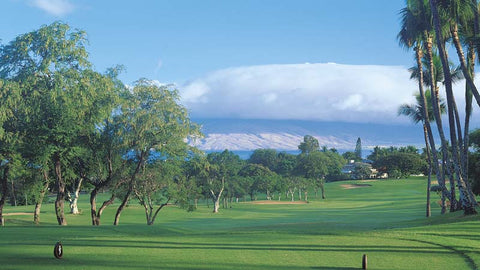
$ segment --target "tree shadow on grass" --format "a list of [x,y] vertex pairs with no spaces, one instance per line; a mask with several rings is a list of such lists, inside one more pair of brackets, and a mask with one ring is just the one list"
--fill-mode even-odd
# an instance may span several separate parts
[[[216,263],[214,264],[196,261],[196,262],[176,260],[163,261],[156,263],[141,261],[131,261],[110,256],[98,257],[92,258],[85,255],[73,254],[66,255],[61,259],[56,259],[52,256],[29,256],[27,257],[23,254],[10,254],[13,260],[9,260],[6,264],[3,264],[4,269],[31,268],[34,264],[37,269],[61,269],[81,267],[83,269],[173,269],[178,270],[201,269],[252,269],[250,270],[263,269],[290,270],[312,269],[335,270],[344,270],[359,269],[352,267],[318,266],[299,266],[259,263],[260,264],[248,263]],[[19,258],[21,256],[24,258]]]
[[478,266],[472,258],[467,254],[465,252],[454,247],[436,243],[434,242],[422,240],[414,239],[400,239],[409,241],[422,243],[437,246],[442,248],[453,252],[463,258],[465,262],[469,265],[470,268],[474,270],[479,270]]

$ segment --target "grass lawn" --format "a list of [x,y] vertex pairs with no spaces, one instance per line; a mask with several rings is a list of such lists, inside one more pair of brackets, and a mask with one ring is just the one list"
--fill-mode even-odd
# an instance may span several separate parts
[[[6,226],[0,229],[0,269],[290,269],[361,269],[362,254],[368,254],[368,269],[477,269],[480,264],[480,220],[479,216],[465,217],[459,212],[440,216],[437,204],[432,202],[433,218],[424,218],[425,208],[424,203],[426,184],[425,178],[411,178],[407,180],[384,180],[367,183],[372,186],[348,189],[341,185],[360,183],[356,181],[327,183],[327,200],[316,199],[309,193],[310,204],[279,205],[244,203],[234,203],[230,209],[220,209],[220,213],[214,214],[203,204],[194,213],[173,207],[168,207],[161,211],[155,225],[147,226],[142,208],[133,203],[122,213],[119,226],[112,226],[115,206],[107,208],[102,218],[103,225],[99,227],[90,226],[88,198],[84,194],[80,206],[84,213],[76,216],[67,215],[68,227],[56,226],[53,204],[45,204],[41,218],[42,224],[38,226],[32,225],[32,215],[12,215],[6,217]],[[62,241],[64,248],[64,257],[59,260],[53,257],[53,247],[57,241]],[[33,212],[33,206],[23,207],[6,207],[5,213]],[[432,194],[434,202],[439,198]]]

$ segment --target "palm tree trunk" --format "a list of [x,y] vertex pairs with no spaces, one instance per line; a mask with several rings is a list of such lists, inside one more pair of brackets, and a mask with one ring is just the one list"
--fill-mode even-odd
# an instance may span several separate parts
[[[448,152],[443,149],[448,149],[446,140],[445,135],[443,131],[443,126],[440,112],[439,99],[439,92],[434,75],[435,73],[433,59],[433,41],[431,35],[427,35],[426,41],[427,54],[427,58],[429,63],[430,77],[432,95],[432,106],[437,127],[441,141],[442,147],[442,169],[438,168],[436,171],[439,185],[442,189],[442,194],[450,200],[451,199],[451,195],[446,187],[445,179],[446,177],[445,172],[448,171]],[[433,135],[430,129],[429,135],[431,142],[430,143],[435,166],[438,167],[436,156],[436,149],[435,145],[433,141]],[[425,102],[425,110],[427,110],[426,101]],[[425,95],[423,95],[424,101],[425,99]]]
[[[469,136],[469,130],[470,118],[472,111],[472,94],[471,90],[466,83],[465,101],[466,99],[465,118],[464,139],[464,143],[463,150],[461,158],[464,165],[464,169],[463,169],[465,176],[467,188],[471,198],[473,199],[473,204],[477,205],[476,197],[473,193],[472,189],[468,180],[469,170],[468,172]],[[473,78],[475,67],[475,59],[476,57],[474,44],[471,41],[469,44],[467,56],[467,64],[469,73]],[[475,12],[476,16],[476,23],[478,23],[478,12],[479,11]]]
[[[474,16],[474,35],[477,36],[480,34],[479,16],[479,12],[478,7],[477,0],[471,0],[471,5]],[[475,46],[477,51],[477,54],[480,55],[480,46]],[[475,49],[474,50],[475,52]],[[473,76],[472,77],[473,79]]]
[[472,93],[476,100],[478,105],[480,106],[480,95],[473,81],[472,75],[470,73],[467,66],[463,50],[458,33],[458,24],[452,21],[450,26],[450,30],[452,37],[453,42],[459,59],[463,75],[464,75],[467,84],[470,88],[472,92]]
[[423,126],[424,133],[424,137],[426,148],[426,155],[428,163],[428,172],[427,189],[426,208],[426,217],[430,217],[431,215],[430,196],[431,183],[432,163],[428,140],[428,133],[425,123]]

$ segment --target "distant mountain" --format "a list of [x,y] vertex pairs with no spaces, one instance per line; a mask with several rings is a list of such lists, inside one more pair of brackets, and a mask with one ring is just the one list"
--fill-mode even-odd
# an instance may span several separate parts
[[298,149],[297,147],[303,139],[304,135],[312,135],[318,139],[320,146],[334,147],[340,151],[350,151],[354,149],[358,136],[362,141],[363,149],[370,149],[376,146],[400,146],[413,145],[421,148],[424,144],[421,126],[409,125],[397,125],[358,123],[325,122],[290,120],[256,120],[234,119],[193,119],[201,125],[205,138],[196,142],[196,146],[203,150],[210,151],[218,151],[226,149],[234,151],[245,151],[263,148],[269,148],[289,151]]

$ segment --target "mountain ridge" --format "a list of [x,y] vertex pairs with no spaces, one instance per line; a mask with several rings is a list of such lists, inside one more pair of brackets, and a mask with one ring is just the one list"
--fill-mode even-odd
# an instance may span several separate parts
[[357,138],[361,138],[363,147],[367,149],[377,146],[400,146],[413,145],[419,148],[423,147],[423,135],[421,126],[396,124],[354,123],[299,120],[275,120],[253,119],[191,119],[201,125],[205,137],[193,144],[201,150],[216,151],[227,149],[232,150],[253,150],[261,148],[268,148],[287,151],[296,150],[305,135],[312,135],[318,139],[320,146],[348,151],[354,150]]

